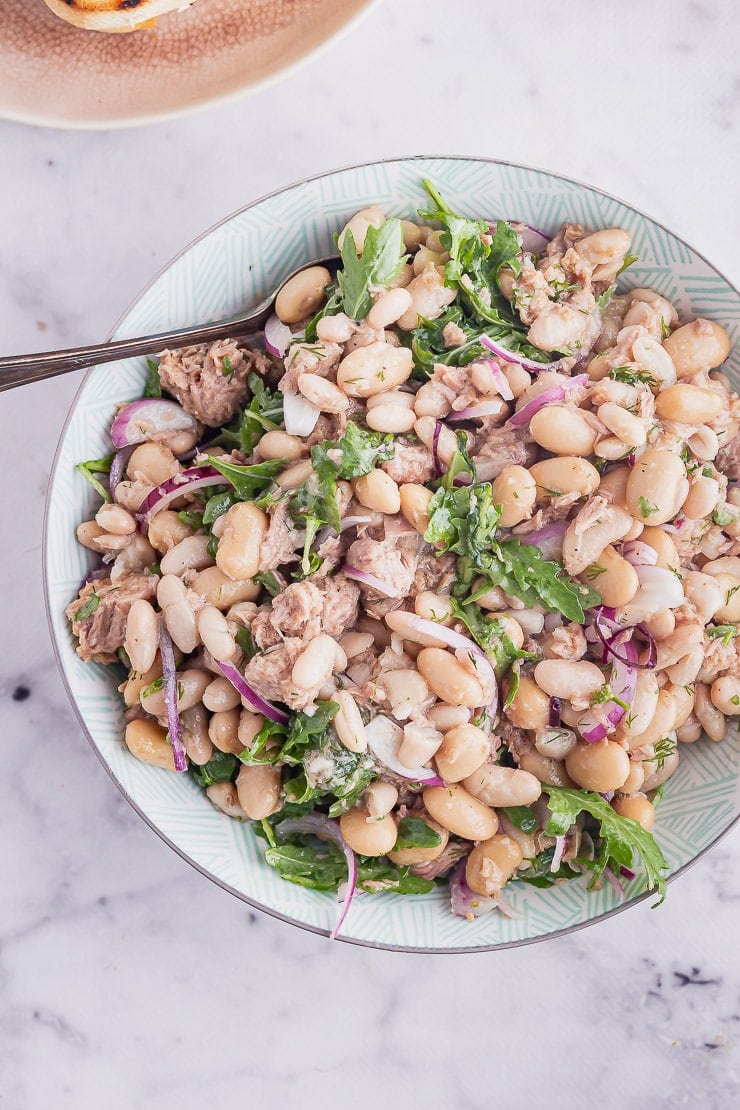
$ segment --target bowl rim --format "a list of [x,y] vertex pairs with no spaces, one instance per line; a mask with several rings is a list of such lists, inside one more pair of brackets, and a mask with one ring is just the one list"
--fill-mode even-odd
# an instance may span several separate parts
[[[110,778],[132,808],[166,845],[197,871],[223,890],[233,895],[252,908],[308,932],[329,938],[331,931],[297,919],[263,904],[214,875],[169,838],[142,809],[118,779],[92,738],[67,678],[54,626],[49,583],[48,547],[48,529],[51,506],[51,495],[63,445],[69,425],[89,378],[98,367],[93,367],[86,371],[73,398],[61,429],[50,470],[44,507],[42,531],[42,582],[47,622],[55,658],[65,691],[86,739]],[[422,161],[477,162],[533,172],[589,190],[617,203],[660,228],[694,253],[740,298],[740,291],[711,261],[659,221],[610,193],[570,176],[523,163],[483,156],[415,154],[367,161],[338,167],[298,180],[262,195],[230,213],[199,234],[169,259],[130,302],[109,332],[106,341],[110,341],[122,323],[139,302],[176,262],[199,243],[243,213],[281,194],[303,185],[354,170],[392,163]],[[386,943],[339,934],[335,939],[356,946],[400,953],[451,955],[495,952],[526,946],[569,935],[611,918],[655,895],[655,890],[648,890],[592,918],[532,937],[486,945],[458,946],[442,948]],[[740,822],[739,813],[715,838],[667,879],[669,884],[684,874],[726,837]]]
[[[0,106],[0,119],[35,127],[67,131],[121,130],[153,125],[205,112],[260,92],[290,77],[305,64],[331,48],[350,32],[380,4],[382,0],[352,0],[358,6],[334,31],[314,46],[300,50],[287,65],[275,69],[253,83],[239,85],[225,92],[201,98],[182,106],[162,111],[144,111],[119,117],[89,118],[80,119],[50,115],[23,109],[16,109]],[[141,296],[148,290],[148,286],[141,290]]]

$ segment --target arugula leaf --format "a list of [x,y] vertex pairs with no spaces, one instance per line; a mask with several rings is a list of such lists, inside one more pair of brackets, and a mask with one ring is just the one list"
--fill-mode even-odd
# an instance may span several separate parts
[[199,785],[204,788],[218,782],[233,781],[239,766],[239,760],[232,754],[214,750],[213,756],[206,764],[199,766],[192,765],[190,769],[192,776]]
[[516,648],[505,630],[505,623],[493,615],[487,616],[474,601],[460,601],[453,597],[451,601],[454,614],[467,628],[473,638],[493,659],[499,676],[517,660],[531,660],[536,658],[534,654]]
[[234,638],[237,645],[250,659],[255,655],[255,646],[249,629],[245,627],[240,627],[236,633]]
[[80,623],[90,618],[96,611],[100,603],[100,596],[93,591],[88,597],[73,619],[75,623]]
[[349,422],[344,435],[338,442],[324,441],[311,447],[312,474],[297,489],[290,499],[290,511],[294,521],[305,529],[304,549],[301,564],[303,575],[307,576],[317,568],[312,557],[312,547],[316,534],[323,525],[329,526],[337,533],[342,529],[337,500],[337,477],[347,480],[369,473],[377,462],[392,458],[395,449],[393,436],[362,429],[356,422]]
[[111,454],[103,458],[85,461],[77,464],[75,468],[102,498],[107,502],[112,502],[112,497],[110,491],[99,482],[95,475],[98,474],[109,474],[113,460],[115,454]]
[[256,372],[251,372],[247,378],[247,383],[253,399],[234,419],[227,427],[223,428],[213,442],[221,446],[240,449],[245,455],[251,455],[255,445],[265,431],[274,430],[281,427],[283,423],[283,395],[278,390],[271,391]]
[[352,319],[359,320],[366,316],[372,306],[371,290],[387,287],[398,275],[405,261],[402,227],[399,219],[388,219],[378,228],[370,226],[367,231],[361,253],[358,257],[357,246],[351,230],[346,231],[341,250],[342,268],[337,275],[338,283],[342,298],[343,311]]
[[617,272],[617,277],[618,277],[636,262],[638,261],[639,257],[638,255],[628,253],[625,257],[621,267]]
[[271,597],[275,597],[282,591],[282,587],[276,576],[273,572],[263,572],[256,574],[252,580],[261,585]]
[[554,846],[540,852],[529,862],[530,866],[525,870],[516,872],[515,881],[521,881],[538,888],[549,888],[556,884],[559,880],[576,878],[581,873],[568,864],[563,863],[555,873],[551,872],[551,867],[554,854]]
[[450,208],[434,185],[428,180],[424,180],[423,184],[435,207],[431,209],[419,210],[419,215],[426,219],[441,222],[444,228],[441,238],[442,244],[451,256],[446,271],[446,279],[449,285],[460,280],[463,274],[478,264],[480,259],[486,256],[486,248],[481,237],[488,232],[488,220],[475,220],[460,216]]
[[[275,477],[284,465],[285,460],[279,459],[270,460],[251,465],[240,465],[227,462],[219,457],[208,455],[208,463],[220,472],[230,483],[238,500],[253,501],[268,487],[272,485]],[[209,504],[214,500],[210,497]]]
[[441,845],[441,838],[438,832],[422,819],[413,817],[405,817],[399,822],[397,838],[393,851],[416,848],[432,848]]
[[599,822],[602,842],[601,856],[592,883],[598,878],[608,864],[613,861],[618,871],[619,866],[631,867],[635,849],[641,857],[645,870],[649,889],[656,889],[660,896],[658,904],[666,898],[666,880],[664,874],[669,865],[654,837],[635,820],[619,816],[599,794],[575,789],[549,786],[546,788],[550,816],[544,833],[553,836],[565,835],[582,812],[586,812]]
[[148,373],[142,397],[145,399],[150,398],[160,398],[162,395],[161,381],[160,383],[158,364],[150,357],[147,361]]
[[197,531],[203,527],[203,514],[192,511],[182,510],[177,513],[178,519],[183,523]]
[[[278,871],[283,878],[302,886],[317,890],[334,891],[347,879],[347,867],[343,852],[333,841],[324,842],[308,836],[293,836],[274,847],[269,847],[264,855],[267,863]],[[384,857],[370,858],[358,856],[358,888],[372,894],[382,890],[403,894],[416,894],[427,893],[434,889],[434,883],[410,874],[409,868],[395,865]],[[280,824],[274,826],[278,839],[280,836]]]
[[315,470],[320,471],[331,472],[333,476],[347,480],[363,476],[369,473],[378,462],[389,460],[393,457],[395,450],[393,435],[362,429],[355,421],[349,421],[344,435],[338,442],[324,441],[311,448],[311,459]]
[[511,822],[522,831],[526,833],[533,833],[537,828],[537,819],[530,806],[521,805],[512,807],[504,807],[503,811]]
[[202,523],[207,526],[212,524],[216,519],[228,511],[239,499],[234,489],[230,489],[220,493],[214,494],[207,501],[202,516]]
[[499,508],[494,505],[492,486],[488,481],[449,489],[442,487],[435,493],[429,505],[429,524],[424,534],[425,541],[470,559],[478,569],[483,569],[487,555],[494,538],[501,513]]
[[494,544],[490,556],[486,561],[485,572],[494,585],[499,585],[507,594],[518,597],[528,605],[542,604],[551,612],[559,611],[569,620],[581,624],[585,621],[585,610],[601,603],[601,596],[595,591],[567,575],[560,563],[544,559],[539,549],[532,545],[523,545],[517,540],[513,539]]
[[313,317],[306,326],[304,333],[304,338],[307,343],[315,343],[317,339],[317,325],[320,320],[326,316],[331,316],[337,314],[341,309],[342,299],[336,282],[333,282],[324,289],[326,300],[321,308]]

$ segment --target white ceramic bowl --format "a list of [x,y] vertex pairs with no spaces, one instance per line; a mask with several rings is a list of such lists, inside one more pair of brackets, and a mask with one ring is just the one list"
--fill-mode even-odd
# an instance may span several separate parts
[[[733,333],[736,344],[730,370],[740,381],[740,295],[702,256],[654,221],[606,194],[566,178],[517,165],[473,159],[420,157],[388,161],[337,171],[288,187],[235,213],[186,248],[144,291],[117,326],[115,337],[139,335],[226,316],[256,301],[293,268],[332,251],[332,236],[358,208],[377,202],[390,214],[411,215],[424,199],[420,180],[431,177],[454,208],[470,215],[522,220],[551,232],[567,217],[593,229],[617,224],[630,230],[639,260],[630,270],[626,285],[649,285],[677,304],[682,317],[705,316],[716,319]],[[81,385],[62,436],[49,488],[44,546],[47,601],[51,627],[62,674],[86,737],[120,789],[149,825],[190,863],[235,895],[275,916],[327,935],[338,915],[335,897],[286,883],[261,860],[261,845],[249,828],[218,813],[188,776],[161,771],[134,760],[122,743],[122,710],[112,670],[78,660],[64,612],[89,566],[89,553],[75,542],[75,525],[91,515],[95,496],[73,467],[77,462],[109,453],[108,429],[115,404],[139,397],[146,374],[146,359],[136,359],[91,371]],[[471,922],[451,916],[444,890],[412,898],[383,893],[354,900],[340,939],[381,947],[439,952],[489,950],[553,936],[603,918],[646,896],[640,874],[627,885],[623,903],[610,885],[590,893],[581,879],[542,891],[519,883],[507,888],[509,903],[518,915],[509,919],[495,913]],[[721,745],[704,740],[682,747],[680,768],[667,785],[654,829],[675,877],[724,835],[740,816],[740,745],[736,731]]]

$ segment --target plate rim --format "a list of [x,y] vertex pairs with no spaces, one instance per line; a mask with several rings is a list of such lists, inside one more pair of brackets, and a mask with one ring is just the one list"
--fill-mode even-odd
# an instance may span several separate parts
[[[42,523],[42,583],[47,624],[57,667],[66,693],[85,738],[112,781],[132,808],[165,844],[199,873],[252,908],[307,932],[329,938],[330,930],[300,920],[255,900],[209,871],[167,836],[133,799],[94,741],[71,688],[62,660],[52,615],[48,552],[51,497],[63,445],[72,418],[89,378],[98,367],[92,367],[85,372],[71,402],[60,431],[49,473]],[[565,174],[524,163],[478,155],[424,154],[417,153],[344,165],[287,184],[262,195],[233,211],[200,233],[171,257],[145,285],[126,307],[108,333],[106,342],[110,342],[123,322],[156,283],[187,253],[219,229],[249,210],[294,188],[340,174],[380,165],[421,161],[475,162],[523,170],[543,175],[596,193],[619,204],[660,228],[694,253],[740,298],[740,290],[703,254],[660,221],[611,193]],[[575,933],[613,917],[657,895],[653,889],[646,891],[587,920],[535,936],[485,945],[444,947],[392,944],[339,934],[335,940],[361,947],[407,954],[453,955],[496,952],[544,942]],[[731,833],[740,822],[740,812],[705,847],[667,878],[669,884],[684,874]]]
[[[202,99],[181,107],[159,112],[143,112],[133,115],[96,119],[76,119],[5,108],[0,100],[0,120],[36,127],[65,131],[113,131],[145,127],[205,112],[263,91],[290,77],[307,62],[322,55],[358,26],[384,0],[350,0],[359,7],[339,25],[335,31],[315,46],[299,52],[289,64],[270,73],[252,84],[242,85],[227,92]],[[86,31],[90,34],[102,34],[98,31]],[[74,28],[84,34],[83,29]]]

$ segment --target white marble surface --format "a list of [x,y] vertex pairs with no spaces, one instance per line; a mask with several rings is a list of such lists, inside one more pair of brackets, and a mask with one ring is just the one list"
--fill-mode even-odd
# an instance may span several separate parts
[[[446,1108],[686,1107],[719,1110],[735,1106],[740,1075],[740,963],[736,939],[740,892],[740,832],[736,831],[673,888],[663,909],[637,908],[577,935],[507,953],[450,957],[402,956],[330,943],[254,913],[189,869],[129,810],[81,736],[56,672],[43,611],[40,554],[43,499],[54,447],[77,383],[63,380],[2,395],[0,509],[5,528],[0,668],[3,773],[0,777],[0,1107],[4,1110],[162,1110],[234,1105],[261,1107],[375,1107],[379,1100]],[[5,351],[41,349],[101,338],[144,283],[187,241],[223,215],[270,189],[330,167],[392,154],[453,152],[505,157],[564,172],[623,196],[682,234],[738,283],[740,232],[737,200],[739,72],[735,55],[740,18],[735,0],[594,3],[589,0],[502,5],[482,0],[389,0],[340,43],[279,86],[240,103],[142,131],[77,134],[35,130],[0,122],[0,347]]]

